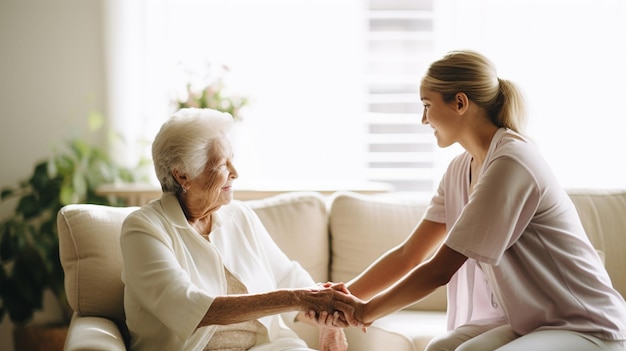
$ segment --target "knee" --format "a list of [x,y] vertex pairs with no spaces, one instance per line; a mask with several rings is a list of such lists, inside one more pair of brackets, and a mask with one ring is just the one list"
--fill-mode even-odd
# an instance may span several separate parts
[[426,346],[425,351],[485,351],[484,347],[479,344],[467,342],[459,345],[457,342],[453,342],[449,339],[440,339],[434,340],[434,339]]
[[427,345],[423,351],[453,351],[457,350],[458,342],[454,342],[451,338],[445,337],[439,336],[441,337],[434,337]]
[[475,343],[465,342],[467,343],[461,344],[461,345],[457,347],[455,351],[485,351],[484,345],[482,345]]

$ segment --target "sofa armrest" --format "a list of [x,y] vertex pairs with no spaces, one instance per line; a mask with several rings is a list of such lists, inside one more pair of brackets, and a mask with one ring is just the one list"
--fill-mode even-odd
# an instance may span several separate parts
[[65,342],[64,351],[106,350],[111,351],[125,351],[126,348],[122,334],[114,321],[101,317],[94,317],[92,316],[84,317],[74,314],[68,329],[67,337]]

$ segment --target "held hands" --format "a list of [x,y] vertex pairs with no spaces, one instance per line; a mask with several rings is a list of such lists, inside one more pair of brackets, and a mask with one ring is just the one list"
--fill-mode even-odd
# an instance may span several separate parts
[[362,305],[362,301],[350,294],[344,283],[326,283],[318,285],[319,290],[315,290],[322,296],[325,294],[330,294],[330,300],[326,300],[316,308],[311,309],[305,314],[307,318],[313,322],[318,324],[320,331],[319,341],[320,351],[348,351],[348,343],[342,328],[352,325],[356,326],[363,325],[355,317],[356,306]]
[[320,326],[336,328],[344,328],[350,326],[357,326],[362,328],[364,332],[371,323],[363,323],[363,316],[365,303],[355,296],[350,293],[344,283],[336,283],[328,282],[323,284],[318,284],[319,290],[316,291],[321,294],[328,294],[324,303],[308,310],[306,317],[315,322]]

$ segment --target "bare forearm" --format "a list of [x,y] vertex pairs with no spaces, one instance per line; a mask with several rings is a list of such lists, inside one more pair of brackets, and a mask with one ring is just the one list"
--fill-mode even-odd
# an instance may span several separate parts
[[413,278],[411,273],[405,279],[401,280],[391,287],[371,298],[367,303],[364,311],[363,322],[370,323],[379,318],[388,315],[422,299],[431,293],[437,288],[446,283],[444,282],[418,276]]
[[203,319],[200,323],[199,327],[210,325],[225,325],[258,319],[265,316],[297,310],[301,310],[299,305],[296,290],[285,290],[287,289],[258,294],[234,295],[227,295],[216,297]]
[[426,220],[422,220],[417,226],[409,237],[401,244],[387,252],[377,260],[360,275],[348,284],[349,290],[356,296],[362,299],[368,299],[376,294],[392,285],[425,260],[436,247],[439,246],[446,233],[446,229],[445,224]]
[[445,245],[442,245],[433,258],[421,264],[394,285],[370,299],[364,307],[361,321],[365,323],[369,323],[383,316],[387,315],[422,299],[434,291],[435,289],[448,283],[450,279],[465,262],[467,257],[451,249]]
[[336,296],[341,296],[342,294],[330,288],[325,289],[285,289],[257,294],[227,295],[216,297],[198,327],[210,325],[224,325],[257,319],[266,316],[292,311],[306,312],[311,311],[332,313],[334,311],[333,302]]
[[400,279],[412,268],[411,263],[406,258],[402,256],[398,247],[382,256],[358,276],[347,284],[347,286],[351,293],[360,298],[366,300],[383,290],[389,287]]

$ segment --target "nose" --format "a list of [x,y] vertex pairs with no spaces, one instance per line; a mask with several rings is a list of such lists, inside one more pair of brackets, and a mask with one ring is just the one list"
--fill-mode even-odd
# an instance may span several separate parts
[[236,179],[238,178],[238,173],[235,167],[232,163],[229,163],[229,178]]
[[423,125],[427,125],[429,124],[428,120],[426,116],[426,108],[425,110],[424,108],[422,117],[421,122]]

